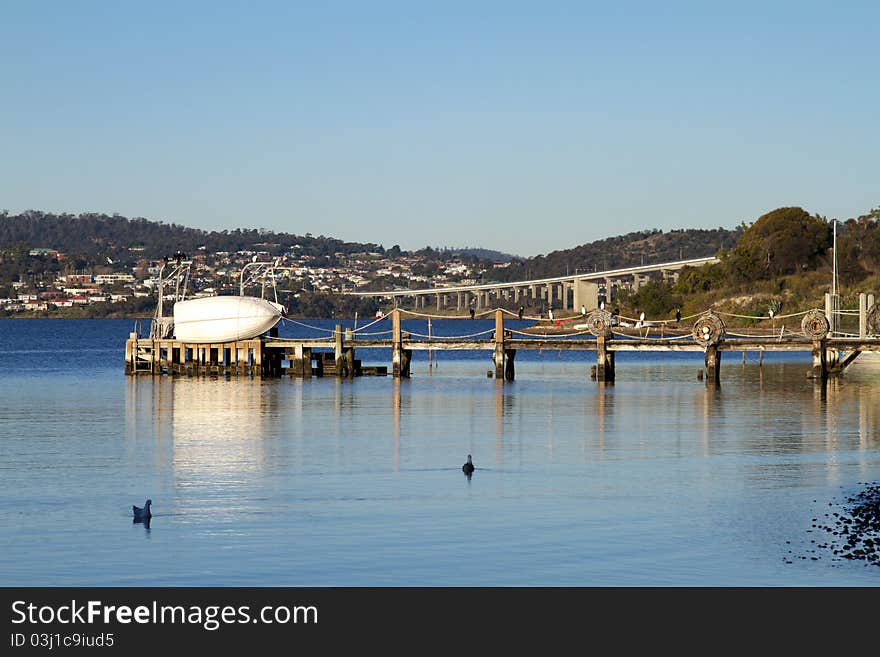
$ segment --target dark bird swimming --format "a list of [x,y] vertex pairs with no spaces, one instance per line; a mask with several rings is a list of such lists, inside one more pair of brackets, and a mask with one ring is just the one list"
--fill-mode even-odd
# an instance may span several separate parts
[[465,474],[470,475],[474,472],[475,468],[472,462],[472,456],[469,454],[467,458],[467,462],[462,466],[462,469]]
[[133,511],[133,515],[134,521],[148,521],[151,517],[151,512],[150,508],[152,503],[152,499],[147,499],[143,508],[138,507],[134,505],[132,507]]

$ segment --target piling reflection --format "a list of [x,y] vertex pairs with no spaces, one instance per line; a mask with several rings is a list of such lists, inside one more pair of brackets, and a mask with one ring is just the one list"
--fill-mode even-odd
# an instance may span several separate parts
[[[730,449],[759,456],[759,460],[749,464],[750,476],[775,486],[789,480],[809,480],[821,472],[822,484],[835,486],[850,478],[853,468],[858,468],[868,478],[876,464],[877,433],[880,414],[880,401],[874,393],[876,387],[868,381],[847,375],[830,377],[825,382],[809,377],[810,370],[801,363],[778,363],[759,367],[755,373],[746,372],[736,384],[734,394],[726,401],[731,405],[722,416],[729,421],[732,416],[739,416],[738,443],[731,443]],[[827,455],[820,460],[798,460],[808,454]]]
[[495,380],[494,385],[494,399],[496,447],[500,447],[500,442],[503,435],[504,426],[505,400],[510,401],[505,394],[510,385],[500,380]]
[[392,381],[392,396],[391,400],[392,412],[392,468],[394,472],[398,472],[400,468],[400,433],[401,427],[400,423],[401,405],[401,380],[395,377]]
[[130,460],[136,460],[143,445],[152,445],[152,458],[156,466],[164,468],[173,461],[173,434],[171,424],[173,412],[173,381],[166,377],[125,377],[125,430],[127,455]]
[[614,381],[597,381],[594,399],[594,414],[585,413],[584,449],[586,455],[595,450],[600,458],[604,457],[606,445],[606,429],[610,427],[610,432],[613,433],[613,425],[610,421],[614,413],[614,398],[613,391]]

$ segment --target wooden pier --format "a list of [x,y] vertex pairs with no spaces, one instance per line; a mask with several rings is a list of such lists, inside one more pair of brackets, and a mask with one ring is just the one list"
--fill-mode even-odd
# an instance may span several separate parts
[[804,317],[801,334],[774,335],[727,336],[720,318],[710,312],[699,317],[691,332],[669,330],[661,337],[648,337],[648,331],[615,329],[612,316],[597,310],[586,317],[590,330],[563,337],[527,333],[505,329],[504,318],[507,310],[494,310],[495,327],[488,338],[414,336],[401,330],[401,309],[390,312],[391,339],[367,339],[337,324],[330,338],[287,339],[271,334],[254,339],[214,344],[191,344],[170,339],[143,338],[132,332],[126,342],[125,372],[132,375],[244,375],[254,377],[294,377],[333,376],[347,378],[369,375],[388,375],[388,366],[364,366],[355,355],[356,350],[391,349],[391,375],[396,378],[409,378],[413,350],[481,350],[491,352],[494,368],[490,373],[500,381],[515,380],[515,357],[519,350],[575,350],[596,352],[596,364],[591,369],[591,378],[610,382],[615,380],[615,353],[622,351],[662,352],[667,351],[702,352],[707,382],[720,383],[722,353],[728,352],[758,352],[763,360],[764,351],[809,352],[812,356],[811,378],[820,383],[839,374],[864,351],[880,351],[880,337],[831,337],[827,319],[817,311],[810,311]]

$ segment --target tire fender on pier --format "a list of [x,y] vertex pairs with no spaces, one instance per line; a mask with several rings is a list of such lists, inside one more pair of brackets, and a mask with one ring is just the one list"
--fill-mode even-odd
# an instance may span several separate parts
[[701,345],[706,346],[716,344],[722,341],[725,333],[725,325],[721,318],[712,311],[708,311],[699,317],[693,325],[693,338]]
[[801,325],[802,332],[808,338],[814,340],[820,340],[825,338],[828,334],[830,330],[830,323],[822,310],[816,309],[811,309],[804,315]]

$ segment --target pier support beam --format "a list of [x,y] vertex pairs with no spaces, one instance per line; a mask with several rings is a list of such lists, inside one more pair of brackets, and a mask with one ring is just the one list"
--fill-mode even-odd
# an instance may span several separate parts
[[410,364],[412,351],[408,349],[403,349],[403,335],[401,330],[400,311],[396,309],[392,312],[392,374],[394,378],[408,378],[410,375]]
[[335,369],[337,377],[347,377],[347,362],[345,358],[342,328],[342,324],[338,324],[335,326],[334,337],[334,353]]
[[[254,376],[260,377],[267,373],[263,368],[268,364],[264,362],[264,355],[263,342],[260,340],[250,340],[253,354],[253,372]],[[204,357],[204,349],[199,349],[202,353],[202,357]]]
[[515,378],[515,368],[514,364],[516,353],[516,349],[504,349],[505,369],[504,375],[506,381],[513,381]]
[[495,376],[496,380],[501,380],[505,378],[504,359],[505,356],[504,341],[503,312],[500,308],[495,310],[495,326],[494,339],[495,345],[493,358],[495,366]]
[[868,308],[867,301],[867,295],[864,293],[859,293],[859,338],[864,340],[867,336],[867,312]]
[[812,364],[811,377],[815,382],[826,383],[828,376],[828,372],[826,340],[815,340],[812,344]]
[[707,382],[716,384],[720,384],[721,353],[715,344],[706,345],[705,360],[705,365],[707,372]]
[[494,373],[496,380],[502,380],[504,377],[504,349],[502,344],[496,344],[493,359],[495,368]]
[[292,363],[291,374],[294,376],[308,378],[312,376],[312,367],[311,363],[312,353],[311,349],[299,344],[294,346],[294,357]]
[[131,374],[136,372],[136,361],[138,349],[137,342],[137,332],[131,332],[125,346],[125,374]]
[[614,352],[606,348],[608,339],[604,336],[597,336],[597,354],[596,377],[598,381],[614,381],[615,377],[615,371]]

